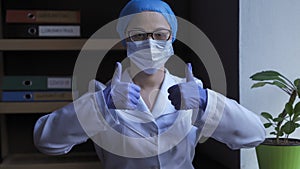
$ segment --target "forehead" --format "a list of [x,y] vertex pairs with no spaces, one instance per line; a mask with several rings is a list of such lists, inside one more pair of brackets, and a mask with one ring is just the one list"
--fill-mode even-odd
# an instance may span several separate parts
[[138,13],[133,15],[133,16],[127,27],[127,32],[128,30],[137,29],[141,29],[147,31],[153,31],[157,29],[163,28],[166,29],[170,29],[170,27],[167,21],[161,13],[149,11],[143,11],[145,12]]

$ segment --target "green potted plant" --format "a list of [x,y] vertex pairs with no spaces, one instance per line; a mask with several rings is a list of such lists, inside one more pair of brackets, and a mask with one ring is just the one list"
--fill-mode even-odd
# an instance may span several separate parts
[[256,81],[251,88],[256,88],[265,86],[270,85],[278,87],[282,91],[289,95],[288,102],[284,103],[282,112],[279,112],[278,115],[274,116],[274,113],[263,112],[261,113],[262,117],[266,119],[266,123],[264,123],[264,127],[268,128],[272,127],[270,134],[275,137],[268,137],[263,143],[256,147],[256,151],[259,165],[260,169],[300,169],[300,139],[290,138],[290,135],[296,131],[296,129],[300,127],[300,100],[299,102],[300,94],[300,79],[298,78],[292,82],[292,81],[276,71],[269,70],[271,71],[264,71],[256,73],[250,77],[254,81]]

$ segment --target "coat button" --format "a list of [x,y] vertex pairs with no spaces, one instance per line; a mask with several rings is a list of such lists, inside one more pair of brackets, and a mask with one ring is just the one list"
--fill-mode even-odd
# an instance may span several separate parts
[[[151,138],[152,137],[155,137],[157,134],[153,132],[149,134]],[[151,167],[151,169],[152,169],[152,168]],[[154,169],[154,168],[153,167],[153,169]]]

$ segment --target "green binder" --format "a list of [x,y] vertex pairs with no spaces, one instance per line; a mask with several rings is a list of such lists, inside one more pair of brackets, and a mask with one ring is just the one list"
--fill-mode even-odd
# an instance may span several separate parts
[[3,79],[2,90],[47,90],[56,89],[54,90],[60,89],[64,89],[64,90],[73,88],[72,87],[71,82],[71,77],[57,77],[39,76],[4,76]]

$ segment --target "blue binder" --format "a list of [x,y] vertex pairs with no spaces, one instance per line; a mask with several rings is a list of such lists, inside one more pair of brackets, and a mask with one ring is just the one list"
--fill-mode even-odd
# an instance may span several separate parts
[[3,91],[2,94],[2,101],[5,102],[24,102],[43,101],[72,101],[72,91]]

